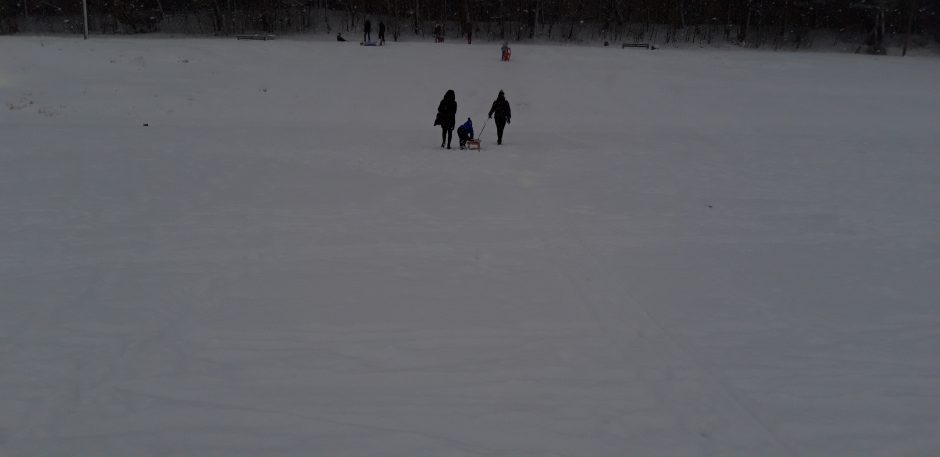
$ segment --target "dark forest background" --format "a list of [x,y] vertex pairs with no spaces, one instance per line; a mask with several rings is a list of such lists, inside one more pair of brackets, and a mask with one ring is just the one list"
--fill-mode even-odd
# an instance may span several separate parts
[[[245,33],[353,33],[354,41],[366,18],[389,26],[388,40],[428,38],[435,24],[444,24],[448,40],[460,39],[470,30],[476,40],[541,40],[609,42],[615,45],[625,42],[651,42],[662,45],[729,43],[747,47],[804,48],[839,46],[859,52],[884,53],[891,47],[927,47],[940,43],[940,0],[88,0],[90,33],[119,34],[156,32],[213,35],[229,35]],[[82,26],[82,0],[0,0],[0,33],[80,33]]]

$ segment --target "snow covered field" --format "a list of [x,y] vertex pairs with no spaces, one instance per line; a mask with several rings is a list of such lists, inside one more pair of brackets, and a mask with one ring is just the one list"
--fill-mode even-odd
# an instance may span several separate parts
[[[882,457],[940,456],[940,60],[726,50],[648,51],[554,46],[514,46],[511,64],[497,62],[497,44],[398,44],[376,49],[332,42],[3,37],[0,46],[0,456],[549,456]],[[479,129],[498,90],[504,88],[515,114],[502,147],[495,146],[495,127],[486,127],[482,151],[441,150],[433,113],[447,88],[457,91],[458,122],[470,115]]]

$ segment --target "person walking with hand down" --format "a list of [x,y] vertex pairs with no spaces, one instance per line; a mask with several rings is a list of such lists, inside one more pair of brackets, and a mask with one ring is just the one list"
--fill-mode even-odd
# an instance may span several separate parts
[[441,148],[445,148],[445,141],[447,149],[451,149],[451,144],[453,132],[455,125],[455,117],[457,109],[457,104],[455,98],[455,94],[453,90],[448,90],[439,105],[437,115],[434,124],[436,126],[440,125],[442,129],[442,141]]
[[497,131],[497,144],[501,145],[505,125],[511,122],[511,110],[507,100],[505,98],[504,92],[500,90],[497,98],[493,103],[491,109],[488,114],[489,118],[493,118],[495,114],[495,120]]

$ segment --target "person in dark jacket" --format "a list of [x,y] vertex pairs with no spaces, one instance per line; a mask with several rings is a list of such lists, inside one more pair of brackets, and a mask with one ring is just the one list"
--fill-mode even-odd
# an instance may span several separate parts
[[500,90],[497,98],[493,103],[488,115],[491,119],[495,116],[495,120],[497,131],[497,143],[501,146],[504,128],[507,123],[511,123],[511,110],[507,100],[505,98],[504,92]]
[[370,20],[366,19],[364,25],[364,43],[369,43],[371,40],[371,24]]
[[463,150],[466,146],[467,140],[474,138],[473,124],[469,117],[466,122],[457,128],[457,132],[459,140],[459,149]]
[[378,26],[378,32],[379,44],[384,46],[385,42],[385,35],[386,27],[384,23],[380,21],[379,25]]
[[455,94],[453,90],[448,90],[439,105],[437,115],[434,124],[435,126],[440,125],[442,129],[442,142],[441,147],[444,148],[446,143],[446,148],[451,150],[451,144],[453,132],[455,125],[455,117],[457,109],[457,104],[455,98]]
[[347,40],[343,38],[342,34],[338,32],[336,38],[338,42],[346,42]]

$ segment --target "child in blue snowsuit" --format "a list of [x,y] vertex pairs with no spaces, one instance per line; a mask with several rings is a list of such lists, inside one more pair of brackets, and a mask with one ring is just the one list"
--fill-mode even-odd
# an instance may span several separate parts
[[457,132],[459,140],[459,147],[461,150],[465,149],[466,143],[468,139],[474,139],[474,134],[472,122],[469,117],[466,122],[459,127],[458,126]]

